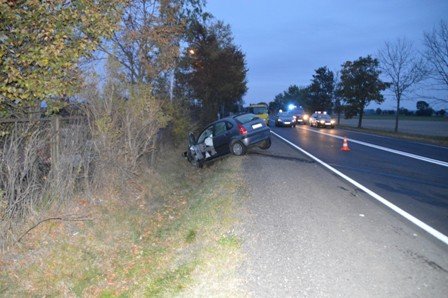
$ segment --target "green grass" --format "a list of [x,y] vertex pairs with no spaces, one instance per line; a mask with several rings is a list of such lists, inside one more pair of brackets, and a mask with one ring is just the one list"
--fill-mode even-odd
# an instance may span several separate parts
[[[448,121],[448,117],[432,116],[417,116],[413,115],[407,116],[403,115],[399,115],[399,120],[420,121]],[[374,114],[372,115],[365,115],[364,114],[363,119],[377,120],[395,120],[395,115],[378,115]],[[352,119],[358,119],[358,117],[357,116]]]
[[197,265],[197,262],[192,262],[181,265],[174,270],[165,272],[159,277],[152,281],[150,281],[144,293],[145,297],[158,297],[163,295],[167,295],[171,296],[177,294],[187,287],[191,282],[191,274]]
[[[161,161],[159,174],[147,177],[144,184],[147,189],[145,194],[127,198],[117,197],[103,198],[103,204],[85,206],[86,211],[76,204],[70,207],[70,212],[88,212],[96,219],[92,222],[54,222],[41,225],[24,239],[24,246],[8,253],[0,262],[0,296],[71,296],[122,297],[165,297],[183,293],[187,296],[194,296],[200,293],[228,293],[230,297],[238,295],[236,276],[236,270],[239,260],[241,240],[232,232],[237,219],[236,215],[244,190],[240,168],[241,158],[230,157],[216,162],[201,170],[195,169],[182,160],[177,152]],[[162,203],[157,210],[150,209],[154,196]],[[17,258],[20,262],[5,261]]]
[[196,234],[197,234],[195,230],[190,230],[187,235],[186,238],[186,242],[188,243],[192,243],[196,238]]
[[241,242],[237,236],[235,235],[225,235],[221,237],[219,241],[219,244],[226,247],[238,248],[241,246]]

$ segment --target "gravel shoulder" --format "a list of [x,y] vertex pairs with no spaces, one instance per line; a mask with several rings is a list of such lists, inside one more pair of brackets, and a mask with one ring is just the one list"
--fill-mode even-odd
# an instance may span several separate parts
[[243,240],[242,249],[246,259],[238,269],[247,291],[251,296],[262,297],[307,296],[396,297],[444,297],[448,291],[448,247],[398,216],[346,182],[337,177],[273,136],[270,150],[252,150],[243,160],[248,194],[241,216],[240,236]]

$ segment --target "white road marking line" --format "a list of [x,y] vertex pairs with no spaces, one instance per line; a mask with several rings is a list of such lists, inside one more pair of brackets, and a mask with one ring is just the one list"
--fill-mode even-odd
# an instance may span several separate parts
[[387,200],[356,181],[314,156],[285,138],[272,131],[270,132],[274,135],[300,151],[325,167],[334,173],[368,194],[386,206],[424,230],[444,243],[448,246],[448,237],[415,217],[400,208]]
[[[438,160],[418,155],[398,150],[392,149],[385,147],[365,142],[360,141],[353,139],[347,138],[348,141],[373,148],[400,155],[408,157],[427,162],[435,164],[446,167],[448,167],[448,162]],[[334,135],[311,129],[306,129],[309,131],[320,134],[343,140],[345,138],[337,135]]]

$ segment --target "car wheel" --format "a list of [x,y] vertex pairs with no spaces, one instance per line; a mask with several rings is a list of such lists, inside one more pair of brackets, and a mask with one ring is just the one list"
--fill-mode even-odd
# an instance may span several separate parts
[[202,160],[192,160],[191,163],[194,167],[199,168],[203,168],[204,164],[204,161]]
[[230,144],[230,146],[231,152],[235,155],[240,156],[245,154],[247,149],[246,148],[240,141],[235,141]]
[[271,146],[271,139],[269,138],[267,139],[261,143],[262,144],[258,147],[261,149],[265,150],[270,148]]

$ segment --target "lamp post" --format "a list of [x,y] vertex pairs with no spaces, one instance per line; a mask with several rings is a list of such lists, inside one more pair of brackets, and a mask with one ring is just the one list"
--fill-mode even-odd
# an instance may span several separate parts
[[[176,64],[176,60],[175,60],[173,68],[171,73],[170,84],[169,93],[170,101],[174,100],[173,99],[173,91],[174,87],[175,71],[177,66]],[[188,50],[188,54],[191,56],[195,55],[195,50],[191,48]]]

